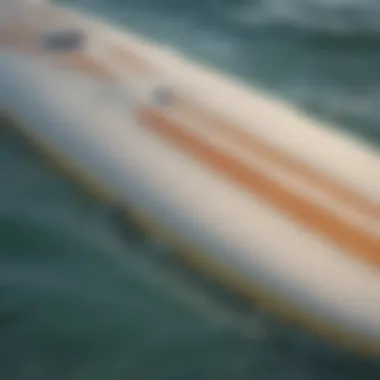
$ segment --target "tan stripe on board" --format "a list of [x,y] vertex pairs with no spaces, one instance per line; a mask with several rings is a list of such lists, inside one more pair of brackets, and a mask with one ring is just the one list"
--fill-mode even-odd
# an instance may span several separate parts
[[369,235],[346,222],[327,210],[304,199],[262,174],[239,162],[228,154],[210,145],[205,141],[193,135],[158,111],[147,108],[140,108],[137,113],[138,118],[144,125],[155,133],[161,136],[209,167],[219,174],[227,178],[246,191],[255,196],[259,197],[310,230],[333,243],[339,247],[370,263],[380,266],[380,239]]
[[76,52],[59,54],[52,57],[57,66],[68,69],[76,70],[102,80],[109,81],[118,82],[123,74],[120,67],[115,68],[115,70],[112,70],[112,57],[119,55],[123,57],[125,72],[131,72],[140,77],[145,78],[153,75],[153,71],[148,64],[143,65],[141,60],[131,51],[127,51],[126,48],[115,47],[111,48],[105,45],[104,50],[105,58],[110,57],[110,67],[106,67],[103,63],[96,61],[96,58],[91,57],[89,53],[85,52]]
[[[87,54],[79,52],[74,53],[66,54],[60,56],[56,56],[54,59],[54,63],[58,66],[66,69],[70,69],[78,71],[99,79],[107,81],[112,81],[116,79],[114,75],[102,64],[97,62],[91,57]],[[75,89],[72,90],[75,91]]]
[[229,139],[239,143],[244,148],[252,151],[271,161],[283,169],[287,169],[298,175],[308,182],[311,186],[320,188],[341,201],[351,206],[357,211],[363,214],[380,220],[380,205],[374,203],[351,190],[319,171],[293,157],[289,154],[274,147],[240,128],[232,122],[225,119],[198,105],[193,101],[184,97],[178,96],[175,101],[175,107],[178,112],[185,115],[194,116],[207,125],[207,128],[213,129],[216,133],[220,133]]
[[111,58],[116,59],[120,62],[126,64],[128,70],[132,70],[134,74],[144,77],[152,76],[154,72],[151,65],[147,61],[143,59],[131,49],[124,45],[125,46],[114,46],[109,48]]

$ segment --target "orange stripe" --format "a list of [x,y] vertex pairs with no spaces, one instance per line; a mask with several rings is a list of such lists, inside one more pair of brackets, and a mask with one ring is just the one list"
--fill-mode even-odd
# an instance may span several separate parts
[[301,161],[299,161],[286,152],[279,150],[243,130],[232,122],[224,120],[190,100],[183,97],[177,97],[175,107],[183,115],[195,116],[210,129],[219,134],[222,134],[232,141],[236,142],[248,151],[252,151],[271,161],[284,169],[287,169],[298,175],[307,181],[314,187],[318,187],[343,202],[351,206],[363,214],[380,220],[380,206],[361,196],[357,193],[347,188]]
[[367,261],[380,266],[380,239],[371,236],[340,219],[332,213],[298,196],[262,174],[237,161],[232,157],[186,131],[182,127],[159,112],[148,108],[140,108],[137,113],[139,120],[147,127],[210,167],[215,171],[232,181],[246,191],[255,196],[259,196],[267,202],[299,223],[325,238],[336,245]]

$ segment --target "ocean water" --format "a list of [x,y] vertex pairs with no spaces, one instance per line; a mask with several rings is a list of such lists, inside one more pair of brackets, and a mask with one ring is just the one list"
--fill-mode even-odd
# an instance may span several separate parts
[[[139,230],[130,218],[121,216],[111,205],[93,200],[78,186],[67,179],[14,133],[7,122],[1,121],[0,134],[0,379],[40,380],[155,379],[210,379],[317,380],[321,379],[372,380],[380,378],[380,363],[374,360],[360,358],[334,347],[290,324],[285,323],[261,310],[257,305],[246,302],[222,287],[184,267],[169,248]],[[377,105],[380,89],[379,17],[380,5],[376,0],[154,0],[82,1],[64,2],[132,28],[210,65],[214,65],[263,90],[287,99],[316,117],[337,122],[349,132],[376,145],[380,143],[379,113]]]

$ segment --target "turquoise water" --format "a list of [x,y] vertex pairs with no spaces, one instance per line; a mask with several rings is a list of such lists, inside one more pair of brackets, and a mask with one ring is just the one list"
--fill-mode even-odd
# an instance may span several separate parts
[[[95,202],[37,155],[18,137],[7,128],[0,128],[0,293],[0,379],[52,379],[56,380],[139,379],[260,379],[277,380],[362,379],[374,380],[380,377],[380,363],[358,358],[336,349],[290,325],[281,322],[218,286],[182,267],[171,250],[142,232],[127,218],[122,218],[110,205]],[[378,41],[380,28],[376,21],[377,3],[368,1],[321,1],[302,0],[230,1],[131,0],[123,2],[99,1],[74,3],[117,22],[133,27],[146,34],[241,77],[245,80],[288,99],[322,118],[341,121],[350,131],[376,144],[380,139],[376,102],[380,88]]]

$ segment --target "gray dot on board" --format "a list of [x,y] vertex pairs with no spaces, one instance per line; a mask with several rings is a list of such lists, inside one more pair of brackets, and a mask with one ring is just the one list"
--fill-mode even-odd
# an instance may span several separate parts
[[152,93],[152,98],[154,105],[161,107],[165,107],[171,105],[174,99],[174,94],[172,90],[169,86],[164,85],[160,85],[155,88]]
[[75,29],[66,29],[45,33],[42,37],[42,44],[44,49],[51,51],[65,52],[70,51],[76,51],[81,50],[85,47],[87,40],[87,35],[83,31]]

